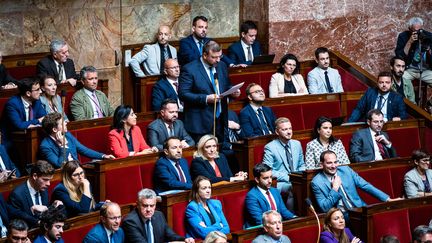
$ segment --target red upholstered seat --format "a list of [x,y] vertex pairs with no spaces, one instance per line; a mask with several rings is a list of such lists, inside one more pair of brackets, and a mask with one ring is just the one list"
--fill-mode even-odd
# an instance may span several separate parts
[[406,167],[391,168],[391,175],[393,191],[393,195],[396,197],[401,197],[405,194],[404,191],[403,180],[404,182],[404,176],[411,168],[411,167],[407,165]]
[[[398,156],[403,157],[407,156],[411,156],[412,151],[421,147],[420,140],[419,129],[417,128],[402,128],[400,129],[396,129],[387,131],[388,135],[389,133],[390,141],[392,142]],[[409,142],[407,142],[407,138],[409,138]]]
[[288,236],[290,238],[291,242],[317,242],[318,234],[318,227],[314,225],[309,226],[295,229],[284,229],[284,234]]
[[347,107],[347,114],[346,112],[347,119],[351,116],[352,112],[355,108],[357,106],[358,100],[348,100],[346,101]]
[[325,116],[331,118],[340,117],[341,115],[340,102],[338,101],[325,101],[327,102],[322,102],[312,103],[302,104],[303,113],[304,125],[304,129],[312,129],[314,126],[317,118],[321,116]]
[[407,209],[400,210],[374,214],[372,217],[373,224],[372,226],[374,230],[373,237],[373,242],[380,242],[380,237],[387,234],[391,234],[396,236],[402,242],[410,242],[411,235],[409,218]]
[[153,183],[153,175],[156,161],[153,162],[155,163],[147,163],[140,165],[141,174],[142,180],[142,184],[143,188],[154,188]]
[[29,77],[33,77],[36,76],[36,65],[32,66],[21,66],[9,68],[8,69],[9,74],[13,77],[18,80]]
[[230,193],[225,195],[219,196],[219,200],[222,201],[224,214],[227,220],[230,227],[230,232],[237,231],[243,229],[243,223],[244,225],[243,217],[241,216],[244,211],[244,201],[248,190],[242,190],[244,191],[239,191],[234,193]]
[[48,193],[50,201],[51,201],[51,196],[54,189],[61,181],[61,179],[59,180],[51,180],[50,182],[50,186],[48,188]]
[[4,107],[7,102],[9,98],[0,98],[0,115],[2,114]]
[[409,220],[411,228],[411,232],[416,226],[421,225],[429,225],[429,223],[432,218],[432,205],[426,205],[422,207],[410,208],[409,211]]
[[[146,121],[137,121],[137,126],[139,126],[144,137],[146,140],[147,134],[147,127],[150,123],[152,121],[148,121],[148,120]],[[147,143],[147,140],[146,141]]]
[[64,108],[64,111],[67,116],[68,116],[69,120],[73,120],[73,118],[72,114],[70,110],[70,105],[72,97],[74,93],[74,91],[70,91],[66,93]]
[[[146,92],[145,96],[146,102],[146,108],[145,106],[146,111],[152,111],[152,92],[154,85],[155,84],[148,84],[146,87]],[[142,107],[142,104],[141,105]]]
[[64,231],[62,237],[65,243],[66,242],[82,242],[82,241],[87,234],[95,224],[91,224],[89,225],[85,225],[85,226]]
[[261,74],[260,72],[260,77],[261,85],[265,92],[267,98],[268,96],[269,98],[269,87],[271,79],[271,76],[275,73],[273,72],[262,72]]
[[[383,169],[376,169],[364,171],[360,172],[359,175],[364,179],[374,186],[387,194],[392,198],[394,197],[390,170],[386,168],[381,168]],[[366,204],[371,204],[380,202],[379,200],[374,197],[363,191],[358,189],[358,190],[360,196]]]
[[136,193],[143,188],[140,167],[139,165],[135,166],[131,166],[110,170],[105,171],[105,182],[106,198],[101,198],[102,201],[107,199],[116,202],[121,205],[123,204],[132,203],[136,201]]
[[[107,141],[108,141],[107,136],[110,129],[110,125],[105,125],[107,126],[101,126],[84,129],[77,130],[75,138],[76,137],[80,143],[87,147],[99,152],[104,153],[107,151],[107,146],[108,148]],[[79,160],[83,163],[90,161],[91,159],[88,158],[84,156],[79,155]]]
[[178,234],[183,236],[186,234],[185,225],[185,212],[188,202],[179,202],[181,203],[177,203],[172,206],[172,212],[173,226],[173,230]]
[[341,140],[344,146],[346,152],[349,157],[350,147],[350,143],[352,136],[352,135],[350,132],[349,134],[335,135],[335,137]]
[[291,105],[287,105],[275,106],[271,107],[276,117],[286,117],[290,119],[292,126],[294,131],[299,130],[303,130],[305,129],[304,122],[304,116],[301,104],[293,104]]
[[341,77],[343,87],[345,92],[358,91],[363,91],[367,90],[368,86],[359,80],[346,70],[339,67],[340,68],[337,68]]
[[264,152],[264,146],[266,145],[258,145],[254,147],[254,160],[255,164],[257,164],[261,163],[263,158]]

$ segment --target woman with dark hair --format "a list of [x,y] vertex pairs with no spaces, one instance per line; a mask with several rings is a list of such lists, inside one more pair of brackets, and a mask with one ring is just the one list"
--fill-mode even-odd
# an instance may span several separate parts
[[108,133],[109,149],[116,158],[126,158],[124,157],[139,155],[152,153],[158,151],[157,147],[150,148],[145,141],[140,128],[136,126],[137,120],[137,116],[133,111],[131,106],[127,105],[119,105],[115,110],[113,117],[113,121],[112,130]]
[[313,140],[308,143],[306,147],[305,160],[307,170],[313,169],[320,168],[320,156],[322,152],[326,150],[330,150],[335,153],[340,164],[350,164],[350,162],[343,144],[340,139],[335,138],[332,134],[332,119],[322,116],[316,120],[315,126],[312,132],[312,136]]
[[78,161],[73,160],[65,163],[62,168],[62,181],[54,189],[52,196],[52,201],[58,200],[62,201],[65,207],[67,216],[70,218],[81,214],[88,213],[95,208],[95,202],[91,192],[90,182],[86,179],[84,170],[83,169]]
[[353,236],[349,228],[345,228],[345,221],[344,216],[342,212],[339,208],[331,208],[327,213],[325,218],[324,225],[324,230],[320,236],[320,243],[359,243],[362,241],[358,238]]
[[207,134],[201,137],[197,145],[197,151],[194,153],[190,171],[193,179],[201,175],[206,177],[210,179],[211,183],[214,183],[222,181],[242,181],[247,180],[247,172],[240,171],[233,176],[233,175],[229,166],[226,158],[223,154],[218,152],[218,140],[215,136]]
[[226,234],[230,232],[229,226],[223,212],[221,202],[215,199],[211,199],[211,183],[209,179],[203,176],[199,176],[194,180],[190,194],[190,202],[187,207],[185,212],[186,222],[186,237],[199,238],[204,239],[211,232],[216,230]]
[[280,62],[280,66],[275,74],[272,75],[269,88],[269,97],[272,98],[288,96],[309,94],[303,78],[301,74],[299,74],[300,64],[298,60],[295,55],[291,54],[287,54],[282,57]]
[[[41,97],[40,95],[40,100],[47,114],[54,113],[52,112],[57,112],[61,114],[63,114],[63,109],[62,105],[61,98],[57,93],[57,83],[53,76],[45,76],[40,79],[40,85],[42,92]],[[69,121],[65,113],[64,118],[64,119],[67,123]]]
[[431,196],[432,194],[431,185],[432,187],[432,170],[428,167],[430,167],[430,155],[422,150],[415,150],[412,154],[411,158],[415,165],[415,168],[406,173],[404,177],[404,185],[405,191],[407,198],[411,198],[427,196]]

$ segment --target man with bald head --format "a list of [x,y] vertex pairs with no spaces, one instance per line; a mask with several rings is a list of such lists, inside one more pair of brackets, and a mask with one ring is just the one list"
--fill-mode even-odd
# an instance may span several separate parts
[[[168,43],[171,37],[171,32],[168,26],[162,25],[164,26],[160,26],[156,35],[157,41],[155,44],[145,45],[143,49],[139,52],[133,56],[129,63],[136,77],[143,77],[151,75],[158,75],[164,72],[164,64],[167,59],[172,58],[177,59],[177,52],[175,48]],[[140,68],[141,63],[143,65],[144,71]]]
[[171,99],[176,100],[179,108],[179,112],[183,112],[183,105],[180,101],[178,97],[178,79],[180,75],[180,68],[178,63],[176,59],[167,59],[164,65],[164,69],[162,78],[155,84],[152,90],[152,107],[151,107],[153,111],[160,111],[163,101],[167,99]]
[[118,204],[114,202],[107,202],[101,207],[100,212],[100,223],[94,226],[89,232],[84,239],[82,243],[92,242],[90,243],[120,242],[118,243],[124,242],[124,233],[120,225],[122,217],[120,208]]

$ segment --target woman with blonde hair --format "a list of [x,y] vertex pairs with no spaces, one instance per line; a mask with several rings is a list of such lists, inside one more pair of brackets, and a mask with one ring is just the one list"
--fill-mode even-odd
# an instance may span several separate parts
[[83,169],[78,161],[73,160],[65,163],[62,168],[62,181],[55,188],[52,194],[52,201],[58,200],[62,201],[65,207],[67,216],[70,218],[78,215],[88,213],[94,210],[95,206],[95,202],[91,192],[90,184],[88,180],[86,179],[84,170]]
[[218,152],[218,140],[215,136],[211,135],[204,135],[199,141],[197,145],[197,151],[194,153],[193,158],[191,165],[191,173],[193,180],[200,175],[204,176],[210,179],[211,183],[214,183],[222,181],[243,181],[247,179],[247,172],[240,171],[233,176],[233,175],[230,169],[226,158],[223,154]]
[[362,241],[358,238],[353,236],[349,228],[345,228],[345,221],[344,216],[340,208],[331,208],[327,213],[325,218],[324,225],[324,230],[320,236],[320,243],[359,243]]
[[[61,98],[57,93],[57,83],[53,76],[43,76],[40,80],[40,87],[42,91],[42,93],[40,97],[40,100],[47,114],[57,112],[61,114],[63,114],[63,108]],[[65,113],[64,115],[64,119],[67,123],[69,121]]]
[[227,243],[227,238],[225,234],[219,231],[213,231],[209,233],[204,240],[203,243]]

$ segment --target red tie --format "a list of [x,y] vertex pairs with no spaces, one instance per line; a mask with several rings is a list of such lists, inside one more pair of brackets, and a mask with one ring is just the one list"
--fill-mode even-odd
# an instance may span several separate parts
[[176,92],[178,92],[178,84],[179,86],[178,82],[173,82],[174,85],[176,89]]
[[[384,145],[380,142],[377,141],[376,143],[377,143],[379,150],[380,153],[383,159],[386,159],[387,157],[385,152]],[[376,136],[379,135],[377,132]]]
[[276,207],[272,198],[269,191],[266,191],[267,196],[270,203],[271,209],[272,210],[276,210]]
[[182,173],[181,168],[179,164],[179,162],[175,162],[175,165],[177,169],[180,176],[180,181],[182,182],[186,182],[186,181]]
[[28,108],[29,109],[28,113],[29,111],[29,120],[33,120],[34,118],[32,107],[31,103]]

